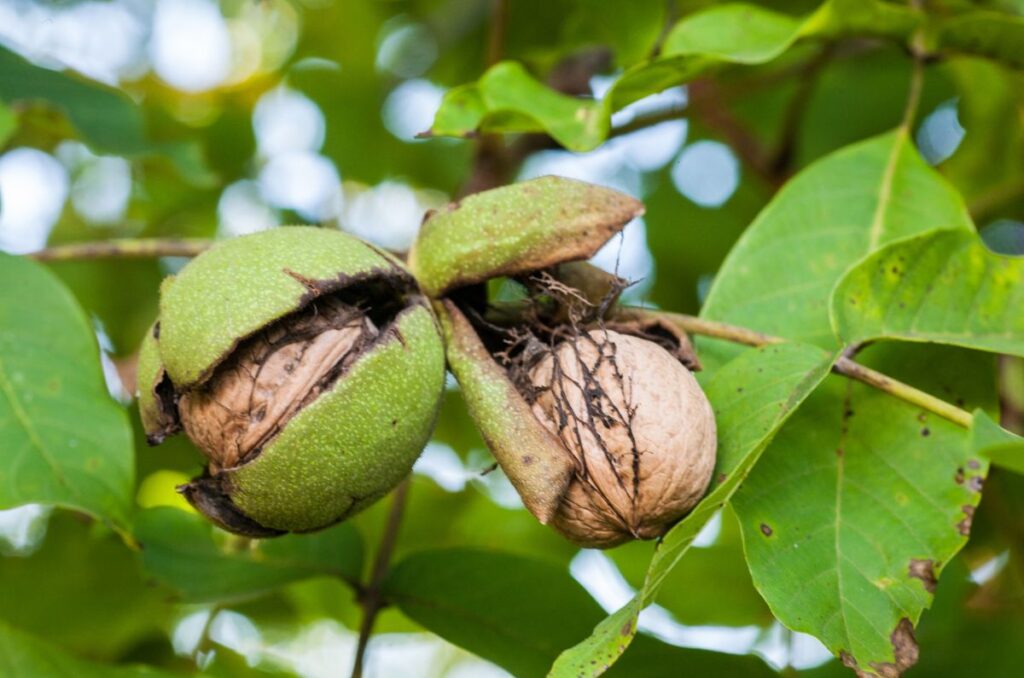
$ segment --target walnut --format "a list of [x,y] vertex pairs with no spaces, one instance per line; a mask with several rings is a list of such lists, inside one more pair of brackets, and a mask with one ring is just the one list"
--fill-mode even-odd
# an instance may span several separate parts
[[575,474],[551,523],[573,541],[587,546],[608,547],[633,538],[650,539],[662,535],[700,500],[709,484],[715,464],[716,430],[713,410],[693,375],[661,346],[641,338],[604,330],[593,330],[559,344],[532,369],[530,375],[537,394],[531,410],[550,432],[556,435],[575,464]]

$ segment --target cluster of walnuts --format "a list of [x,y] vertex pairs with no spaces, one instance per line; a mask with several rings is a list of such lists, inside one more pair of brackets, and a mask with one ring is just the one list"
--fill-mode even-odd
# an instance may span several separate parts
[[[290,226],[226,241],[196,258],[161,287],[160,316],[143,344],[139,362],[141,416],[151,444],[183,430],[209,459],[203,475],[179,489],[199,511],[228,531],[256,537],[317,530],[341,521],[385,495],[407,475],[430,435],[439,409],[447,367],[457,379],[471,415],[499,464],[534,515],[580,545],[599,547],[661,536],[704,495],[715,465],[716,434],[713,410],[690,371],[699,367],[688,338],[656,315],[617,304],[625,281],[582,263],[643,209],[638,201],[611,190],[565,179],[548,177],[477,194],[428,216],[407,262],[339,231]],[[516,294],[491,299],[489,280],[507,279]]]

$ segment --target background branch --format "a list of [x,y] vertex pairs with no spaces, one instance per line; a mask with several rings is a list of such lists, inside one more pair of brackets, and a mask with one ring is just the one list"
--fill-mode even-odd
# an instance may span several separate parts
[[205,239],[116,239],[112,240],[52,246],[29,254],[30,258],[43,262],[99,259],[108,258],[148,258],[169,256],[188,257],[196,256],[210,247],[214,241]]
[[355,658],[351,674],[352,678],[359,678],[363,675],[366,651],[378,613],[386,606],[381,590],[381,585],[387,573],[390,561],[397,539],[407,499],[411,479],[407,478],[394,490],[387,522],[375,558],[369,582],[360,594],[359,599],[363,612]]

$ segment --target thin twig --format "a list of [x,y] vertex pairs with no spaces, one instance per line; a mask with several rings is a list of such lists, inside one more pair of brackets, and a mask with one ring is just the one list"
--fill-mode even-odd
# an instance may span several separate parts
[[643,129],[657,125],[663,122],[681,119],[687,114],[686,107],[674,106],[636,117],[627,123],[616,127],[610,130],[607,138],[612,138],[628,134]]
[[[920,102],[923,84],[925,62],[927,61],[926,38],[923,26],[915,31],[911,38],[909,47],[912,59],[912,67],[907,99],[901,125],[905,129],[910,130]],[[922,11],[922,0],[909,0],[909,6],[918,11]]]
[[59,245],[47,248],[28,254],[30,258],[43,262],[101,259],[106,258],[148,258],[169,256],[186,257],[194,257],[207,249],[213,244],[213,240],[199,239],[116,239],[104,241]]
[[690,82],[688,106],[694,114],[702,123],[722,136],[732,149],[746,165],[770,185],[777,189],[783,180],[772,173],[768,164],[769,154],[755,134],[733,115],[723,100],[718,83],[706,78]]
[[506,31],[508,22],[509,10],[508,0],[492,0],[493,5],[489,29],[486,58],[487,65],[491,66],[499,62],[503,57]]
[[814,57],[807,61],[796,75],[797,79],[796,90],[789,102],[783,117],[775,147],[767,163],[772,174],[783,179],[788,178],[793,166],[799,132],[804,119],[804,114],[818,81],[819,76],[826,65],[830,62],[835,51],[835,45],[827,42]]
[[214,621],[223,608],[219,605],[214,605],[210,609],[207,617],[202,627],[199,639],[193,652],[193,660],[198,669],[204,668],[202,665],[204,657],[214,648],[214,642],[211,636],[211,632]]
[[[965,428],[969,428],[972,421],[972,414],[943,400],[863,365],[846,356],[840,356],[831,368],[833,372],[863,383],[931,412]],[[757,332],[746,328],[678,313],[658,312],[660,316],[689,333],[713,337],[754,347],[782,343],[786,339]]]
[[988,189],[969,203],[968,208],[975,223],[983,223],[1001,209],[1024,196],[1024,179],[1014,178]]
[[378,613],[386,604],[381,589],[382,582],[387,573],[390,561],[397,539],[407,498],[410,482],[407,477],[394,491],[387,521],[375,558],[369,582],[359,598],[363,613],[356,653],[351,678],[360,678],[363,674],[365,657],[368,644]]

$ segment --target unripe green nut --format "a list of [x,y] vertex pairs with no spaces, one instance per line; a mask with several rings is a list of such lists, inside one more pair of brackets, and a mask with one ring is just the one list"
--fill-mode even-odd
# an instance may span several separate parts
[[437,415],[444,382],[444,351],[436,319],[413,277],[394,257],[342,232],[308,227],[285,227],[223,242],[201,255],[161,286],[160,317],[141,347],[139,360],[140,414],[151,444],[183,429],[210,460],[204,475],[180,489],[196,508],[225,529],[252,537],[317,530],[344,519],[384,496],[407,475],[429,437]]

